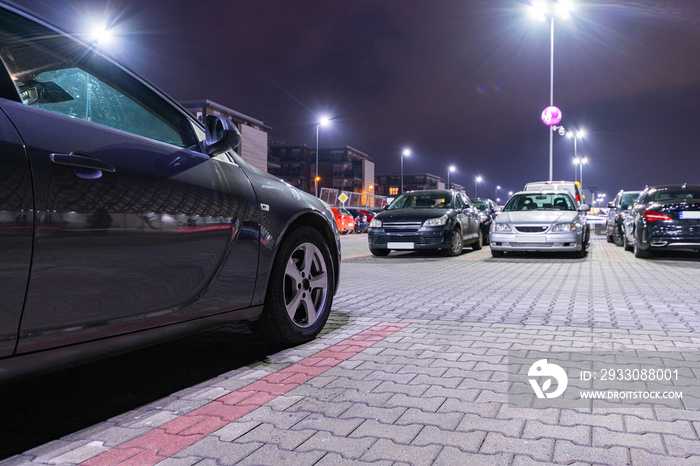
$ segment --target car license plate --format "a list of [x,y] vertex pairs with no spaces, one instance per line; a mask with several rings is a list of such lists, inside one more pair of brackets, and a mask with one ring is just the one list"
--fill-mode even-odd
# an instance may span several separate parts
[[414,243],[412,242],[388,242],[387,244],[387,248],[390,249],[410,249],[410,250],[414,249]]
[[544,236],[537,236],[539,235],[531,236],[524,236],[520,235],[522,236],[516,236],[516,243],[546,243],[548,239]]
[[700,219],[700,211],[681,211],[679,215],[681,219]]

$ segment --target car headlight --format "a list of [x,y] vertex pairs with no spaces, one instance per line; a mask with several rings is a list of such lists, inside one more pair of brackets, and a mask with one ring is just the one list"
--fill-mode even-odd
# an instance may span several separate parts
[[380,228],[382,227],[382,223],[381,220],[380,220],[375,217],[376,218],[373,218],[369,224],[369,228]]
[[448,215],[446,214],[438,218],[435,218],[426,220],[423,224],[424,227],[429,227],[442,226],[446,224],[448,219]]
[[493,231],[512,231],[511,227],[509,224],[503,223],[494,223],[493,226]]
[[486,214],[482,213],[480,213],[479,216],[481,221],[483,222],[487,220],[488,216]]
[[558,232],[573,231],[576,229],[576,225],[572,223],[563,223],[561,224],[557,224],[552,227],[552,232]]

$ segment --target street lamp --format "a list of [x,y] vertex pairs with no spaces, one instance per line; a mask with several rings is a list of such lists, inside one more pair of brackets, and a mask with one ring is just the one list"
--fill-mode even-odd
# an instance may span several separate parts
[[401,179],[400,194],[404,193],[403,192],[404,187],[403,178],[403,158],[411,155],[411,153],[410,149],[406,148],[402,150],[401,157]]
[[495,189],[495,198],[498,198],[498,192],[501,188],[500,184],[499,186],[498,184]]
[[581,187],[583,188],[582,173],[582,166],[588,162],[588,159],[585,157],[580,158],[578,157],[575,158],[574,159],[574,164],[578,165],[579,166],[580,174],[580,178],[579,182],[581,183]]
[[320,126],[327,126],[330,122],[330,118],[324,116],[319,119],[316,125],[317,132],[316,137],[316,153],[315,176],[315,194],[318,198],[318,182],[320,179],[318,174],[319,164],[319,130]]
[[[567,19],[573,9],[573,0],[548,1],[542,0],[533,0],[530,9],[531,15],[538,19],[543,20],[550,18],[550,107],[554,106],[553,94],[554,72],[554,19],[556,15],[561,19]],[[549,155],[549,181],[553,180],[553,128],[550,128],[549,133],[550,142]]]
[[450,189],[450,173],[455,171],[456,169],[457,168],[453,165],[449,165],[447,175],[447,189]]
[[582,130],[573,130],[575,131],[570,131],[565,134],[569,138],[573,138],[574,144],[574,148],[575,152],[574,155],[574,159],[577,160],[578,159],[577,150],[577,140],[579,139],[583,139],[585,136],[585,132]]
[[482,178],[481,176],[477,176],[475,179],[475,199],[479,198],[478,197],[478,183],[482,182]]

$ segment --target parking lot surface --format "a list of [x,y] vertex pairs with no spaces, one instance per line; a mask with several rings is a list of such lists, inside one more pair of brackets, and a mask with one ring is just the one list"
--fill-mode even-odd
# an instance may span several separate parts
[[94,363],[0,387],[1,465],[38,464],[159,464],[163,465],[268,464],[319,465],[342,464],[650,464],[700,464],[700,411],[693,409],[632,406],[588,410],[563,407],[542,409],[516,407],[508,402],[508,351],[697,351],[700,340],[700,254],[693,252],[663,253],[644,261],[594,236],[587,257],[580,259],[568,255],[526,254],[492,258],[488,247],[452,258],[406,252],[378,258],[368,254],[365,234],[343,237],[343,259],[340,285],[328,325],[318,340],[293,348],[277,348],[257,342],[243,326],[231,326]]

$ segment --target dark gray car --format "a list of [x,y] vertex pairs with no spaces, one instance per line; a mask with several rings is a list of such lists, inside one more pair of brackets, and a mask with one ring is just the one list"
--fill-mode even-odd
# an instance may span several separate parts
[[623,240],[624,218],[630,213],[635,200],[641,191],[625,191],[621,190],[616,196],[614,200],[607,204],[608,214],[606,220],[606,233],[607,241],[623,247]]

